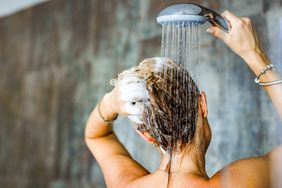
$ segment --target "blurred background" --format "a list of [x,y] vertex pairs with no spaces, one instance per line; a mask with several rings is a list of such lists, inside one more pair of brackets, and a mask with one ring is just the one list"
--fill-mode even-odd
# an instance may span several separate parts
[[[264,47],[273,63],[282,71],[282,0],[200,0],[190,1],[160,0],[52,0],[48,1],[36,0],[0,0],[0,188],[7,188],[63,188],[67,187],[76,188],[92,187],[99,188],[105,187],[103,176],[98,165],[87,149],[84,140],[84,129],[87,118],[99,99],[112,88],[109,84],[109,80],[116,77],[119,72],[132,66],[147,57],[160,56],[161,28],[154,20],[162,8],[172,4],[194,2],[220,12],[227,9],[237,15],[251,17]],[[213,134],[212,142],[207,154],[207,171],[210,176],[231,161],[244,157],[264,154],[282,142],[282,125],[264,90],[253,82],[255,77],[242,60],[227,48],[222,42],[215,39],[205,32],[209,25],[202,26],[199,63],[197,66],[201,74],[201,89],[207,92],[209,111],[209,119]],[[146,144],[136,134],[127,119],[119,117],[115,127],[118,136],[128,149],[134,158],[152,172],[158,165],[158,156],[153,147]]]

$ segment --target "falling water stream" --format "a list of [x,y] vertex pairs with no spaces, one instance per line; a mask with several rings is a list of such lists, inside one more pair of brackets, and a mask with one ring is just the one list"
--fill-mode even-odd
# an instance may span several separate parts
[[177,22],[175,23],[163,24],[162,27],[161,56],[164,57],[168,57],[178,64],[182,65],[189,71],[193,65],[197,64],[198,58],[199,37],[200,33],[200,25],[196,23],[191,23]]
[[[175,100],[175,110],[172,125],[170,125],[171,138],[171,142],[169,150],[170,158],[170,162],[174,160],[174,152],[181,151],[181,149],[178,145],[179,139],[183,143],[189,144],[194,134],[189,133],[194,133],[197,119],[197,110],[198,104],[197,93],[199,93],[197,86],[195,84],[199,85],[199,72],[195,69],[195,65],[197,65],[199,54],[199,47],[200,25],[196,23],[178,22],[163,24],[162,27],[161,54],[162,57],[167,57],[174,61],[181,69],[173,69],[173,73],[167,76],[168,70],[164,69],[164,77],[171,77],[167,84],[167,92],[171,94]],[[171,162],[167,165],[168,172],[170,172],[170,168]],[[183,119],[188,119],[188,121],[183,121]]]
[[[179,22],[162,25],[162,33],[161,56],[166,58],[153,58],[145,60],[138,66],[124,72],[119,75],[119,80],[127,82],[126,75],[128,75],[128,79],[133,79],[132,75],[143,78],[146,85],[146,89],[150,96],[148,102],[144,102],[141,100],[131,103],[130,104],[132,108],[140,104],[144,105],[144,112],[139,123],[136,123],[136,127],[141,133],[146,131],[156,140],[155,145],[159,147],[164,154],[169,157],[168,162],[165,169],[162,170],[166,172],[168,182],[165,187],[167,187],[170,181],[171,175],[174,171],[171,171],[171,164],[175,161],[181,161],[181,155],[188,148],[187,146],[192,143],[195,134],[198,115],[198,102],[199,92],[197,80],[198,80],[198,71],[194,68],[197,63],[199,54],[198,51],[199,45],[200,27],[197,23]],[[139,80],[137,84],[143,82]],[[137,80],[133,80],[132,84]]]

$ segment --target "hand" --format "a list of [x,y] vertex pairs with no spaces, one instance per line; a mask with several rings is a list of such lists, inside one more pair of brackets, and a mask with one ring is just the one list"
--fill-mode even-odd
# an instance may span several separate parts
[[[108,101],[104,103],[108,105],[108,109],[108,114],[113,114],[114,112],[120,114],[124,116],[126,116],[134,122],[139,124],[143,123],[142,120],[142,115],[144,110],[144,106],[147,101],[148,103],[149,95],[149,94],[146,88],[146,84],[145,81],[135,76],[127,76],[122,79],[118,81],[115,87],[112,91],[105,95],[103,101]],[[112,111],[112,113],[109,112],[110,111]]]
[[249,18],[240,18],[228,11],[223,11],[222,16],[226,18],[229,22],[231,28],[229,33],[227,33],[221,30],[217,27],[211,27],[206,31],[210,33],[216,37],[224,41],[232,50],[235,53],[244,59],[245,59],[251,54],[255,52],[256,53],[261,53],[261,50],[259,42],[255,31]]
[[105,95],[103,98],[104,104],[106,104],[105,111],[108,111],[105,113],[110,113],[108,114],[114,113],[118,113],[118,114],[126,116],[128,114],[125,109],[124,107],[125,105],[125,101],[121,100],[120,96],[119,87],[120,86],[116,86],[112,91],[106,94]]

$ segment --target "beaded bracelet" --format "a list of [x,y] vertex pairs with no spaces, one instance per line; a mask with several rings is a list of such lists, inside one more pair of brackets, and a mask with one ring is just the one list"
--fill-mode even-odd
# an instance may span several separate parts
[[267,67],[263,69],[260,73],[255,79],[255,83],[259,84],[261,86],[268,86],[282,83],[282,80],[278,80],[269,82],[262,82],[260,81],[260,77],[268,71],[270,70],[274,70],[274,71],[276,70],[274,65],[272,64],[270,64],[266,66]]

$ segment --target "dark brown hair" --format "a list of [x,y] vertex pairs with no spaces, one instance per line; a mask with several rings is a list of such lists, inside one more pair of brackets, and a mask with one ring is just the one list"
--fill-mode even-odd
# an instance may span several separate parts
[[161,69],[155,58],[147,59],[140,63],[138,69],[142,72],[142,76],[146,81],[146,85],[149,92],[150,102],[145,108],[143,115],[143,120],[144,124],[138,125],[137,129],[142,132],[147,131],[156,140],[156,144],[161,147],[171,155],[174,151],[180,151],[192,141],[195,132],[197,119],[198,107],[198,101],[199,91],[197,86],[191,77],[189,73],[183,66],[175,64],[172,60],[166,59],[162,63]]

